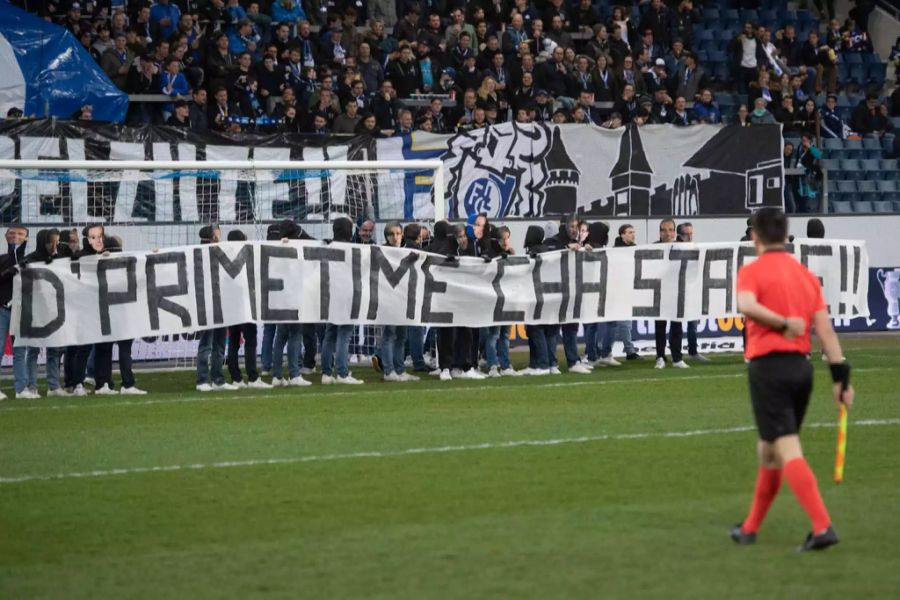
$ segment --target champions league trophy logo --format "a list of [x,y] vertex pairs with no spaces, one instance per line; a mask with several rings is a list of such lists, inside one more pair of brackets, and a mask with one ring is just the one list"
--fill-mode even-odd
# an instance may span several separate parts
[[893,329],[900,329],[900,268],[891,270],[879,269],[876,273],[876,278],[881,286],[888,305],[887,312],[890,318],[886,328]]

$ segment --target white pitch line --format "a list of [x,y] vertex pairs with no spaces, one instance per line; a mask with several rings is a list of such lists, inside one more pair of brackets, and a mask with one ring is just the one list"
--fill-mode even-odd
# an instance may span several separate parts
[[355,397],[386,394],[395,394],[409,388],[416,393],[445,393],[451,389],[470,391],[499,390],[518,388],[550,388],[595,385],[642,383],[661,381],[678,381],[704,379],[714,379],[746,377],[746,374],[714,374],[710,375],[694,375],[679,377],[664,377],[626,378],[606,380],[586,380],[549,383],[490,385],[480,385],[451,388],[445,386],[422,388],[411,388],[378,382],[372,382],[370,387],[341,392],[317,392],[328,388],[322,386],[294,388],[295,394],[268,393],[264,394],[243,394],[239,391],[232,392],[227,395],[215,395],[201,394],[197,396],[154,400],[143,400],[97,403],[78,403],[78,399],[73,399],[71,403],[56,405],[13,406],[8,408],[0,408],[0,414],[8,412],[126,407],[151,406],[161,404],[175,404],[226,400],[231,401],[273,399],[281,398],[300,399],[342,397]]
[[[145,467],[135,467],[41,475],[27,475],[0,477],[0,485],[44,481],[111,477],[109,476],[249,467],[333,461],[372,458],[388,458],[427,454],[436,454],[527,447],[546,447],[607,441],[635,440],[653,438],[684,438],[722,434],[743,433],[755,431],[755,426],[739,426],[728,428],[720,428],[674,432],[652,432],[611,434],[540,440],[519,440],[503,442],[490,442],[477,444],[411,448],[385,451],[369,451],[277,458]],[[900,419],[868,419],[851,422],[853,426],[879,426],[900,425]],[[805,425],[811,428],[835,428],[836,423],[818,422]]]

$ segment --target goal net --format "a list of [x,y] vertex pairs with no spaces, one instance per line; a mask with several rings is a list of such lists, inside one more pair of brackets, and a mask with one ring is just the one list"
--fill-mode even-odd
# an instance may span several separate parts
[[[371,243],[383,243],[383,226],[388,222],[432,224],[436,215],[446,216],[442,164],[439,160],[375,161],[116,161],[0,160],[0,215],[4,224],[21,224],[29,229],[29,252],[40,229],[57,228],[61,234],[61,243],[81,244],[81,229],[87,223],[104,223],[108,237],[118,237],[125,251],[151,250],[199,243],[199,230],[206,225],[219,224],[224,241],[231,230],[239,229],[251,240],[265,240],[269,226],[290,218],[314,239],[332,238],[331,222],[338,217],[349,217],[358,233],[366,234],[372,221]],[[192,366],[196,347],[194,335],[135,340],[134,360],[155,360],[165,367]],[[370,355],[374,336],[370,328],[360,328],[357,354]]]

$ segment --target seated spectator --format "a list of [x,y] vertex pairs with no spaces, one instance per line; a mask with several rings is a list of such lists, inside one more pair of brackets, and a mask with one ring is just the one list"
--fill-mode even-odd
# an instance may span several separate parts
[[752,124],[749,119],[750,114],[747,105],[741,104],[738,109],[736,115],[735,119],[734,124],[740,127],[748,127]]
[[793,97],[789,95],[782,96],[781,106],[775,109],[774,116],[777,122],[782,123],[783,127],[782,129],[784,133],[793,132],[800,132],[802,128],[798,122],[797,117],[797,112],[794,106],[794,101]]
[[821,137],[843,139],[845,136],[845,124],[840,116],[836,111],[837,97],[832,94],[827,97],[825,104],[819,108],[820,129]]
[[856,22],[852,19],[848,18],[845,23],[842,34],[843,46],[844,51],[852,53],[873,53],[873,46],[866,31],[857,26]]
[[[575,106],[576,110],[580,108],[583,114],[584,118],[583,122],[598,125],[602,122],[602,117],[598,108],[595,108],[594,103],[594,96],[592,92],[588,91],[582,91],[579,95]],[[583,121],[576,119],[575,123]],[[573,111],[573,117],[576,115]]]
[[674,113],[674,103],[672,99],[665,89],[660,89],[655,92],[653,101],[650,108],[649,122],[653,124],[663,124],[671,122],[672,117]]
[[372,111],[376,119],[378,129],[387,135],[391,135],[396,127],[396,113],[400,106],[396,98],[396,94],[391,79],[385,79],[382,84],[379,93],[372,99]]
[[802,133],[815,139],[817,132],[818,111],[815,102],[812,98],[808,98],[797,112],[795,119],[797,126]]
[[770,85],[770,76],[768,70],[761,70],[756,81],[749,84],[748,93],[748,101],[754,104],[756,99],[761,98],[765,101],[767,105],[780,105],[781,99],[781,94],[779,90],[773,89]]
[[258,56],[258,45],[260,42],[260,35],[255,31],[251,21],[245,18],[239,21],[234,29],[229,36],[229,41],[228,48],[231,53],[238,55],[245,52],[249,52],[254,58]]
[[767,110],[767,102],[762,97],[755,99],[754,106],[754,110],[750,113],[749,118],[750,123],[754,125],[765,124],[775,124],[777,122],[773,114]]
[[240,126],[236,124],[229,122],[229,118],[233,116],[239,116],[240,112],[235,103],[230,100],[228,92],[223,86],[215,90],[214,96],[215,102],[208,109],[207,116],[211,131],[240,131]]
[[678,96],[675,100],[674,108],[675,108],[671,123],[677,126],[688,126],[694,124],[696,119],[691,110],[687,108],[687,104],[686,99],[682,96]]
[[704,88],[701,93],[699,101],[694,103],[693,109],[698,123],[719,124],[723,121],[719,107],[714,103],[712,91],[708,88]]
[[850,128],[857,133],[865,135],[871,135],[880,136],[888,132],[892,132],[894,128],[888,117],[888,112],[886,104],[878,105],[878,99],[877,95],[869,93],[858,105],[854,110],[851,117]]

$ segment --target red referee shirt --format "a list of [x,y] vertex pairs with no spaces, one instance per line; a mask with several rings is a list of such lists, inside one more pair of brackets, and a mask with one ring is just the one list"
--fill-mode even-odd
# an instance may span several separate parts
[[814,313],[826,308],[818,278],[793,256],[785,251],[768,251],[756,260],[740,269],[737,280],[737,292],[748,291],[753,293],[760,304],[785,317],[800,317],[807,323],[804,334],[791,340],[786,339],[781,332],[745,318],[746,342],[744,354],[747,360],[775,352],[796,352],[806,354],[810,352],[810,327]]

